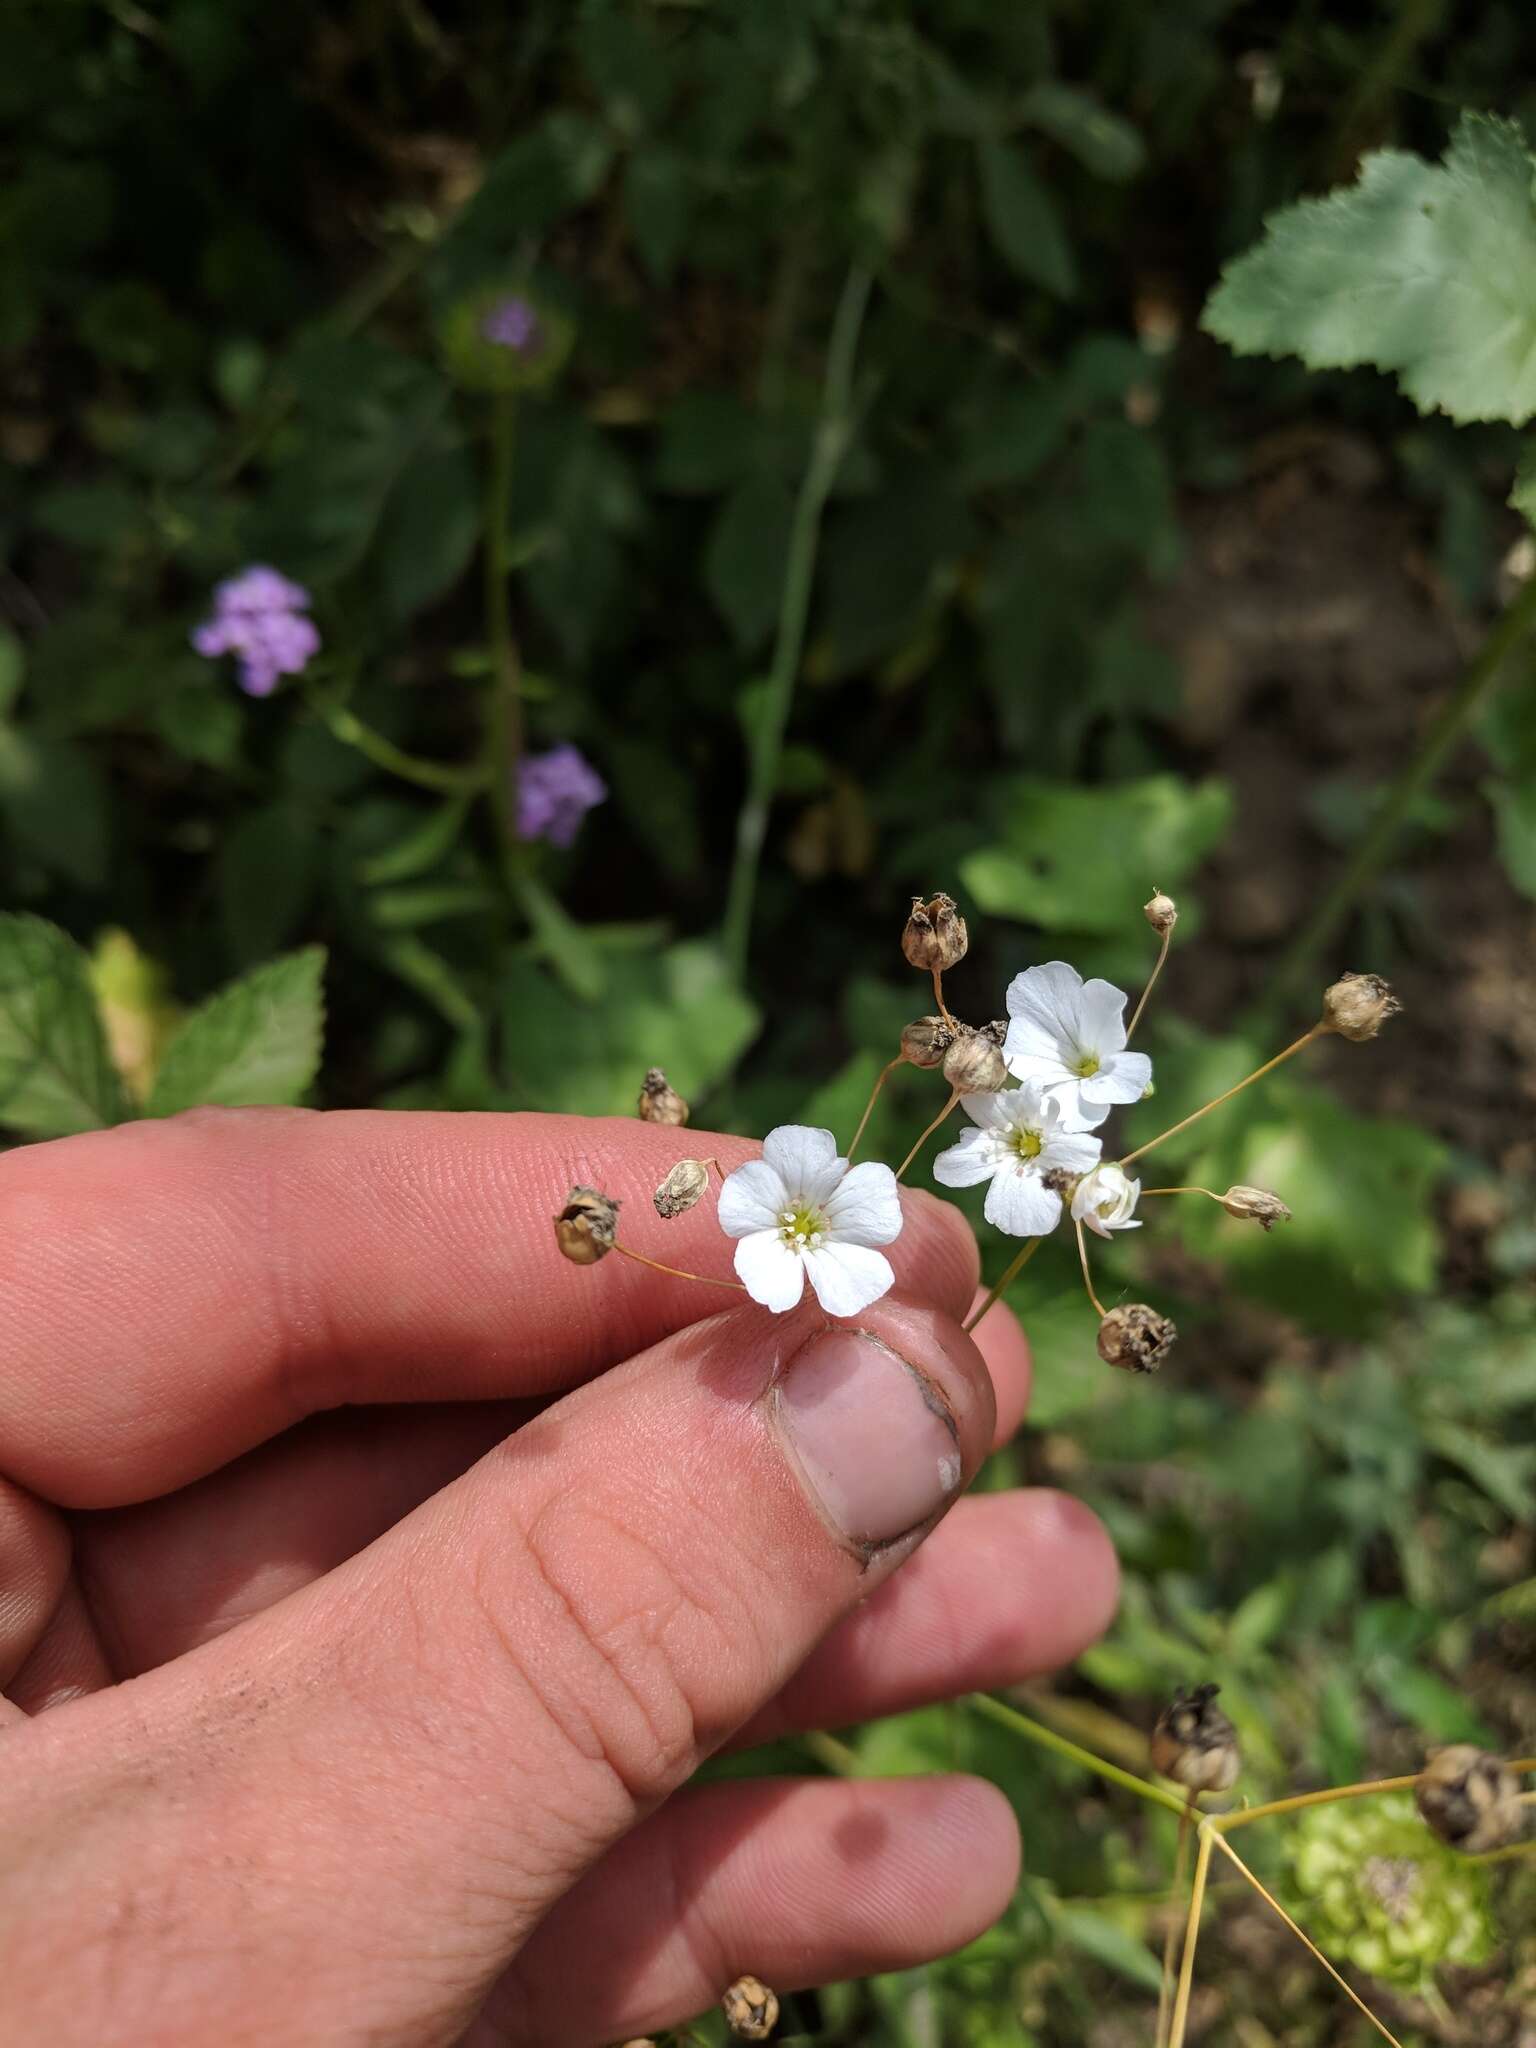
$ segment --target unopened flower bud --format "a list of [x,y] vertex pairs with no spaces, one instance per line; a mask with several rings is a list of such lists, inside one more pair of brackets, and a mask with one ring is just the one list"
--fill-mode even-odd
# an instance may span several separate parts
[[902,935],[902,950],[908,962],[916,968],[942,973],[956,964],[965,956],[968,946],[967,926],[952,899],[940,892],[925,904],[921,897],[913,897],[911,911]]
[[993,1093],[1003,1088],[1008,1078],[1008,1070],[1000,1049],[983,1033],[966,1029],[956,1039],[943,1059],[943,1074],[952,1089],[963,1095]]
[[619,1203],[590,1187],[574,1186],[570,1191],[566,1205],[553,1221],[559,1250],[566,1258],[579,1265],[594,1264],[613,1248],[616,1238]]
[[1178,911],[1174,900],[1160,891],[1154,891],[1153,897],[1144,905],[1144,914],[1149,924],[1160,936],[1168,933],[1177,921]]
[[637,1114],[643,1120],[661,1125],[682,1126],[688,1124],[690,1112],[689,1105],[670,1085],[662,1069],[654,1067],[646,1072],[637,1103]]
[[1161,1773],[1193,1793],[1218,1793],[1228,1791],[1238,1776],[1241,1760],[1235,1729],[1229,1718],[1213,1703],[1221,1687],[1208,1682],[1176,1697],[1157,1719],[1150,1744],[1152,1765]]
[[1267,1233],[1275,1223],[1291,1220],[1292,1212],[1278,1196],[1266,1190],[1246,1185],[1232,1185],[1221,1199],[1222,1205],[1228,1215],[1241,1220],[1256,1220]]
[[694,1207],[707,1189],[709,1176],[706,1163],[696,1159],[684,1159],[675,1165],[655,1191],[653,1199],[657,1213],[663,1220],[670,1220]]
[[1100,1325],[1097,1342],[1098,1354],[1108,1363],[1136,1373],[1151,1373],[1158,1370],[1177,1339],[1177,1330],[1173,1321],[1145,1304],[1122,1304],[1108,1312]]
[[1445,1843],[1469,1854],[1481,1854],[1515,1841],[1522,1832],[1524,1814],[1518,1780],[1503,1760],[1468,1744],[1458,1744],[1433,1751],[1415,1792],[1419,1812],[1432,1831]]
[[1349,973],[1326,989],[1323,1001],[1322,1023],[1324,1028],[1356,1043],[1376,1038],[1383,1023],[1401,1010],[1402,1006],[1384,979],[1373,974]]
[[731,2032],[737,2038],[752,2041],[763,2041],[769,2038],[779,2019],[779,2002],[775,1993],[755,1976],[745,1974],[730,1985],[722,1999],[722,2009]]
[[903,1028],[900,1041],[902,1054],[909,1063],[917,1067],[927,1069],[939,1066],[955,1041],[956,1028],[939,1016],[927,1016],[913,1021]]

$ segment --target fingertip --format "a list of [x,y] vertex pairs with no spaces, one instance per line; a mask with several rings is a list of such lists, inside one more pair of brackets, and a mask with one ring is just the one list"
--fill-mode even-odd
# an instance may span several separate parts
[[[971,1335],[985,1362],[993,1383],[997,1412],[994,1449],[1009,1441],[1025,1418],[1032,1387],[1032,1355],[1029,1341],[1016,1315],[1002,1301],[993,1304]],[[966,1318],[976,1313],[987,1299],[986,1289],[976,1286]]]
[[992,1782],[966,1774],[945,1774],[921,1781],[933,1802],[928,1818],[927,1843],[935,1861],[930,1878],[946,1900],[944,1938],[946,1947],[959,1946],[978,1937],[998,1920],[1017,1888],[1022,1868],[1022,1838],[1017,1815],[1004,1793]]
[[1029,1495],[1042,1540],[1049,1542],[1057,1555],[1070,1564],[1066,1572],[1072,1632],[1078,1639],[1064,1662],[1104,1634],[1115,1618],[1120,1594],[1120,1566],[1113,1543],[1103,1521],[1087,1504],[1067,1493],[1042,1487]]
[[922,1189],[902,1188],[906,1227],[890,1254],[896,1269],[898,1288],[930,1301],[960,1320],[975,1295],[980,1273],[979,1254],[973,1231],[956,1206]]

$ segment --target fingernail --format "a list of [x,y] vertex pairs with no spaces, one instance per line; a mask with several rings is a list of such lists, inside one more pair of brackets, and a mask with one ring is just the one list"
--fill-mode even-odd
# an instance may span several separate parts
[[838,1329],[816,1337],[797,1353],[773,1390],[773,1405],[780,1434],[806,1487],[832,1526],[859,1545],[888,1542],[931,1518],[959,1488],[961,1459],[954,1419],[932,1384],[876,1337]]

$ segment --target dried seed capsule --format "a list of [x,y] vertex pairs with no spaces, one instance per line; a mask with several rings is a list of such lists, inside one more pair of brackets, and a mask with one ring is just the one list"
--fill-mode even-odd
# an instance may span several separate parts
[[675,1165],[655,1191],[653,1199],[657,1214],[665,1220],[670,1220],[694,1207],[707,1189],[709,1176],[706,1163],[696,1159],[684,1159]]
[[688,1124],[690,1112],[689,1105],[670,1085],[662,1069],[654,1067],[646,1072],[637,1103],[637,1113],[641,1119],[653,1123],[672,1126],[682,1126]]
[[728,1988],[722,1999],[722,2008],[731,2031],[737,2038],[752,2041],[763,2041],[769,2038],[779,2019],[779,2002],[775,1993],[755,1976],[743,1975]]
[[1322,1020],[1323,1027],[1355,1042],[1364,1042],[1376,1037],[1383,1023],[1400,1012],[1402,1006],[1382,977],[1371,974],[1349,973],[1330,986],[1324,994]]
[[1097,1342],[1099,1355],[1108,1363],[1136,1373],[1150,1373],[1158,1370],[1177,1339],[1177,1329],[1172,1321],[1147,1304],[1121,1304],[1106,1315],[1100,1325]]
[[927,1016],[913,1021],[903,1028],[900,1041],[901,1052],[908,1062],[919,1068],[932,1068],[940,1065],[956,1038],[956,1027],[937,1016]]
[[1435,1834],[1449,1845],[1470,1854],[1479,1854],[1514,1842],[1522,1834],[1524,1811],[1520,1803],[1520,1784],[1503,1760],[1466,1743],[1437,1749],[1430,1756],[1415,1792],[1419,1813]]
[[1159,1772],[1194,1793],[1225,1792],[1234,1784],[1240,1770],[1240,1754],[1235,1729],[1229,1718],[1212,1704],[1221,1687],[1208,1682],[1176,1697],[1161,1713],[1155,1725],[1150,1746],[1152,1763]]
[[1008,1078],[1008,1070],[1000,1049],[985,1035],[975,1030],[963,1029],[943,1059],[943,1074],[952,1089],[963,1095],[992,1093],[1002,1089]]
[[1008,1017],[991,1021],[977,1028],[979,1034],[1000,1048],[1004,1046],[1010,1023]]
[[1290,1221],[1293,1213],[1277,1195],[1259,1188],[1240,1184],[1231,1186],[1221,1199],[1222,1206],[1230,1216],[1243,1220],[1256,1220],[1267,1233],[1277,1222]]
[[1170,932],[1177,920],[1178,913],[1175,901],[1157,889],[1144,907],[1144,915],[1151,926],[1160,936]]
[[566,1258],[579,1265],[594,1264],[613,1248],[616,1238],[619,1204],[591,1187],[572,1186],[565,1208],[553,1219],[559,1250]]
[[902,950],[909,963],[919,969],[943,973],[959,962],[966,954],[968,943],[967,927],[953,900],[939,892],[926,905],[921,897],[913,897],[911,911],[902,935]]

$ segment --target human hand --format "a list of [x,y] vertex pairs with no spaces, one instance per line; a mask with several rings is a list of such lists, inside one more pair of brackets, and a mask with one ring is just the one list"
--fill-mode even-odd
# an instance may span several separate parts
[[[584,1272],[558,1258],[548,1219],[570,1182],[597,1182],[644,1219],[653,1187],[684,1148],[715,1152],[729,1170],[757,1146],[618,1120],[211,1110],[18,1150],[0,1162],[0,1743],[0,2037],[8,2043],[601,2043],[707,2006],[742,1969],[784,1988],[916,1963],[969,1939],[1001,1911],[1016,1878],[1016,1826],[1000,1794],[974,1779],[742,1781],[679,1789],[712,1750],[1014,1681],[1074,1656],[1112,1611],[1116,1569],[1099,1524],[1070,1499],[1034,1491],[949,1502],[1024,1407],[1028,1352],[1005,1310],[960,1334],[978,1280],[972,1237],[953,1210],[909,1193],[893,1293],[852,1324],[830,1324],[810,1300],[785,1317],[615,1258]],[[626,1242],[725,1279],[732,1249],[706,1204]]]

